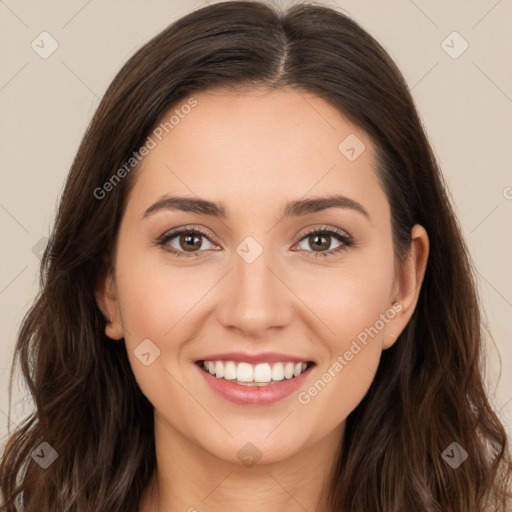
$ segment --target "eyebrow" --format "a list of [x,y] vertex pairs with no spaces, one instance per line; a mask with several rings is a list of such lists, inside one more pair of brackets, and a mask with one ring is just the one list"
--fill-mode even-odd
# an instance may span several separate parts
[[[371,222],[370,216],[366,209],[358,202],[341,194],[331,195],[295,200],[286,204],[282,212],[282,217],[297,217],[325,210],[331,208],[339,208],[350,209],[360,213]],[[159,211],[174,210],[196,213],[209,216],[225,219],[228,217],[227,211],[222,202],[214,202],[200,198],[180,197],[175,197],[163,196],[160,200],[151,205],[143,214],[142,218],[146,218]]]

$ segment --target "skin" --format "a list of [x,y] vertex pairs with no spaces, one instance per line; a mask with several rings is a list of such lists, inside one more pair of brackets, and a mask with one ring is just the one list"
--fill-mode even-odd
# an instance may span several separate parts
[[[112,340],[124,339],[137,382],[154,407],[158,470],[142,501],[140,511],[279,511],[328,510],[325,497],[330,473],[349,413],[359,404],[371,384],[383,350],[391,346],[407,324],[416,305],[428,258],[429,240],[423,226],[413,226],[409,257],[395,276],[389,204],[375,174],[374,146],[367,134],[350,124],[338,110],[318,97],[290,90],[253,89],[243,92],[211,91],[193,95],[199,104],[147,155],[136,177],[119,230],[114,269],[97,290],[97,301],[105,316],[113,321],[105,329]],[[296,392],[274,404],[262,406],[235,405],[216,394],[200,377],[193,362],[209,354],[232,351],[255,353],[273,351],[293,354],[317,362],[302,390],[306,390],[349,349],[356,337],[396,303],[403,306],[350,362],[307,405],[299,402]],[[298,217],[280,218],[286,201],[336,193],[344,194],[364,205],[371,220],[349,208],[332,208]],[[222,201],[229,214],[225,220],[195,213],[167,210],[142,218],[145,210],[166,194]],[[197,258],[177,257],[155,243],[162,234],[187,224],[207,231]],[[355,238],[357,245],[323,258],[304,232],[311,227],[341,229]],[[349,161],[337,147],[348,134],[355,134],[367,147],[355,161]],[[237,254],[236,247],[250,234],[264,250],[250,265]],[[143,339],[150,339],[160,350],[160,356],[147,367],[133,353]],[[245,467],[236,454],[249,441],[262,456],[256,465]],[[341,246],[335,237],[327,238],[325,252]],[[187,255],[178,235],[171,244]]]

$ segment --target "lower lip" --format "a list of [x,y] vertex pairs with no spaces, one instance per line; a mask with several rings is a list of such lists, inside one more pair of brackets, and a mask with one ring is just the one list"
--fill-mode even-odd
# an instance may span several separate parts
[[228,380],[218,378],[203,370],[196,364],[197,369],[212,389],[224,398],[234,403],[241,405],[265,405],[274,403],[283,399],[299,389],[308,377],[314,365],[310,367],[303,373],[297,377],[290,379],[285,379],[277,383],[266,386],[253,386],[239,385]]

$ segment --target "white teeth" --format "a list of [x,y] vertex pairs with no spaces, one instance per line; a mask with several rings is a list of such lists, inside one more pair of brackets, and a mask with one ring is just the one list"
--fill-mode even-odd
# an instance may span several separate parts
[[272,368],[272,380],[278,381],[283,380],[284,376],[284,368],[282,363],[275,363]]
[[[227,380],[235,380],[237,377],[237,369],[235,363],[232,361],[228,361],[224,366],[224,378]],[[222,364],[222,362],[218,361],[218,362]]]
[[253,380],[253,368],[251,364],[241,362],[238,364],[237,373],[237,380],[243,382],[252,382]]
[[221,361],[217,361],[215,364],[215,375],[219,378],[223,378],[224,376],[224,366]]
[[307,367],[307,363],[303,362],[295,363],[291,362],[261,363],[255,365],[245,362],[236,363],[233,361],[203,361],[202,367],[211,374],[219,378],[223,378],[227,380],[233,380],[240,384],[245,383],[249,385],[267,384],[286,379],[291,379],[298,376],[305,371]]
[[286,364],[284,368],[284,377],[287,379],[291,379],[294,375],[294,364],[290,362]]
[[271,369],[270,365],[267,362],[262,364],[256,364],[254,371],[254,381],[261,383],[266,383],[270,382],[272,378]]

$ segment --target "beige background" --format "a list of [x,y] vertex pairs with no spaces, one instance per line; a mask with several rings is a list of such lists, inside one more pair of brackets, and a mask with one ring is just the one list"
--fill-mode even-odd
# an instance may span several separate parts
[[[206,5],[205,0],[169,1],[74,0],[48,1],[0,0],[0,37],[2,52],[0,71],[0,123],[1,143],[0,233],[3,246],[0,274],[0,441],[6,440],[8,405],[7,386],[12,353],[19,324],[37,291],[40,240],[48,235],[58,198],[78,145],[101,96],[117,71],[133,52],[174,20],[193,9]],[[333,0],[323,3],[344,10],[380,41],[397,63],[409,84],[451,191],[460,222],[477,267],[481,294],[495,344],[490,343],[489,392],[508,430],[512,435],[512,275],[509,268],[512,258],[512,175],[511,170],[512,54],[512,2],[508,0],[456,1],[397,0],[382,2]],[[30,47],[44,30],[58,42],[58,49],[45,60]],[[27,409],[26,390],[15,389],[11,421],[11,429]],[[457,58],[450,57],[443,46],[453,53],[462,48],[462,40],[451,37],[441,44],[455,30],[470,46]]]

